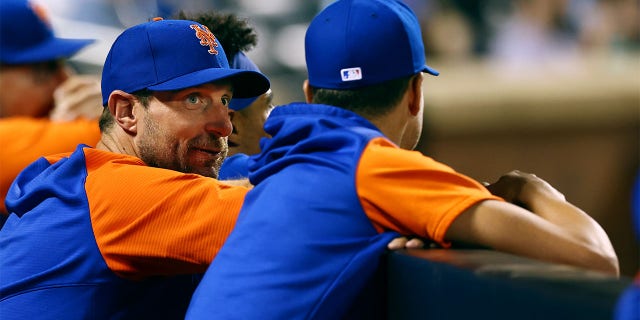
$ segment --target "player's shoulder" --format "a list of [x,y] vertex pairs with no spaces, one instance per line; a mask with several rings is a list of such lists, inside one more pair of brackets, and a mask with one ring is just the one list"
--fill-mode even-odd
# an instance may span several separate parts
[[365,148],[360,162],[365,161],[369,163],[373,166],[381,167],[390,166],[395,166],[422,167],[426,166],[431,167],[436,167],[443,170],[451,170],[448,166],[435,160],[430,157],[425,155],[419,151],[403,149],[384,137],[378,137],[370,140]]

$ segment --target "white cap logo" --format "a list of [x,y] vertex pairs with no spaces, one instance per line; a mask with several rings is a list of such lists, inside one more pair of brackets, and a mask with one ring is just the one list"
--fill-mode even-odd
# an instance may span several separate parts
[[347,68],[340,70],[341,77],[342,81],[351,81],[358,80],[362,79],[362,73],[360,67],[357,67],[353,68]]

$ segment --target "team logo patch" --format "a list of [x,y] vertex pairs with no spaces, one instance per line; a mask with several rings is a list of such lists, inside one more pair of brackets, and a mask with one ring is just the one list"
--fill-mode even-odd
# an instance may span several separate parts
[[208,52],[211,54],[218,54],[218,52],[215,48],[218,44],[217,40],[213,34],[206,26],[202,26],[194,24],[189,26],[196,31],[195,33],[196,37],[200,40],[200,44],[205,47],[208,46],[209,48]]
[[358,80],[362,79],[362,73],[360,67],[356,67],[354,68],[347,68],[340,70],[342,81],[351,81]]

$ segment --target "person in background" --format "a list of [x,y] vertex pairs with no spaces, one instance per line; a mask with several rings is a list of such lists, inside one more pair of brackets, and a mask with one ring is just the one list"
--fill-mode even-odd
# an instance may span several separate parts
[[[228,139],[229,150],[228,155],[220,168],[219,179],[224,180],[231,179],[246,178],[248,173],[247,164],[248,156],[256,154],[260,152],[259,140],[267,135],[263,128],[264,123],[273,108],[272,102],[273,98],[272,91],[269,90],[260,96],[241,99],[236,98],[231,101],[230,108],[235,111],[232,117],[233,130]],[[208,27],[215,35],[225,49],[226,56],[232,68],[256,71],[261,72],[255,64],[246,54],[257,42],[256,33],[246,20],[241,19],[234,14],[211,11],[202,13],[188,14],[184,12],[179,13],[175,18],[196,21]]]
[[74,150],[79,142],[94,146],[100,138],[98,123],[100,99],[100,84],[98,78],[86,75],[75,75],[65,63],[67,59],[94,41],[94,40],[57,38],[54,34],[44,8],[34,2],[23,0],[2,0],[0,4],[0,214],[0,220],[5,221],[7,213],[4,202],[9,186],[21,170],[41,156]]
[[262,140],[261,153],[249,159],[249,180],[255,187],[248,192],[234,229],[210,266],[195,292],[186,319],[228,318],[249,319],[340,319],[351,312],[352,305],[375,272],[389,239],[402,235],[412,235],[431,240],[446,248],[454,244],[468,244],[550,262],[570,265],[613,275],[619,274],[617,256],[606,233],[590,216],[567,201],[563,194],[535,175],[516,171],[509,172],[492,184],[486,186],[412,149],[416,146],[422,130],[424,106],[423,88],[424,74],[438,75],[437,71],[426,65],[423,40],[418,19],[408,6],[398,0],[338,0],[329,5],[313,19],[306,32],[305,49],[308,78],[302,86],[308,103],[294,103],[275,108],[265,123],[265,131],[272,137]]
[[270,88],[269,80],[259,72],[229,68],[223,47],[206,27],[193,21],[155,19],[126,29],[114,42],[104,64],[101,83],[103,112],[99,124],[102,135],[95,148],[80,144],[73,152],[41,157],[21,172],[11,186],[6,201],[9,217],[0,232],[0,319],[182,319],[200,274],[204,272],[233,227],[249,185],[242,181],[221,182],[214,179],[227,152],[226,137],[232,133],[229,104],[232,99],[259,96]]

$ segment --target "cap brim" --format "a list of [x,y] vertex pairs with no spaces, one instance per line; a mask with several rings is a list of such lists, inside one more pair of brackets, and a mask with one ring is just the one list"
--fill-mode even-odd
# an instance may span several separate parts
[[55,60],[63,58],[69,58],[86,46],[94,42],[96,40],[88,39],[71,39],[53,38],[35,47],[20,50],[12,53],[7,50],[3,50],[2,58],[2,62],[10,64],[34,63]]
[[265,76],[258,72],[245,70],[218,68],[209,68],[191,73],[178,77],[172,79],[159,84],[147,87],[154,91],[166,91],[182,89],[220,80],[228,80],[232,82],[234,94],[233,95],[234,98],[247,98],[259,96],[267,91],[270,87],[270,82]]
[[425,65],[421,71],[424,72],[428,73],[434,76],[438,76],[440,74],[439,71],[436,70],[426,65]]
[[234,96],[231,100],[230,105],[229,103],[229,108],[236,111],[239,111],[247,107],[257,100],[258,96],[247,98],[236,98],[235,95]]

